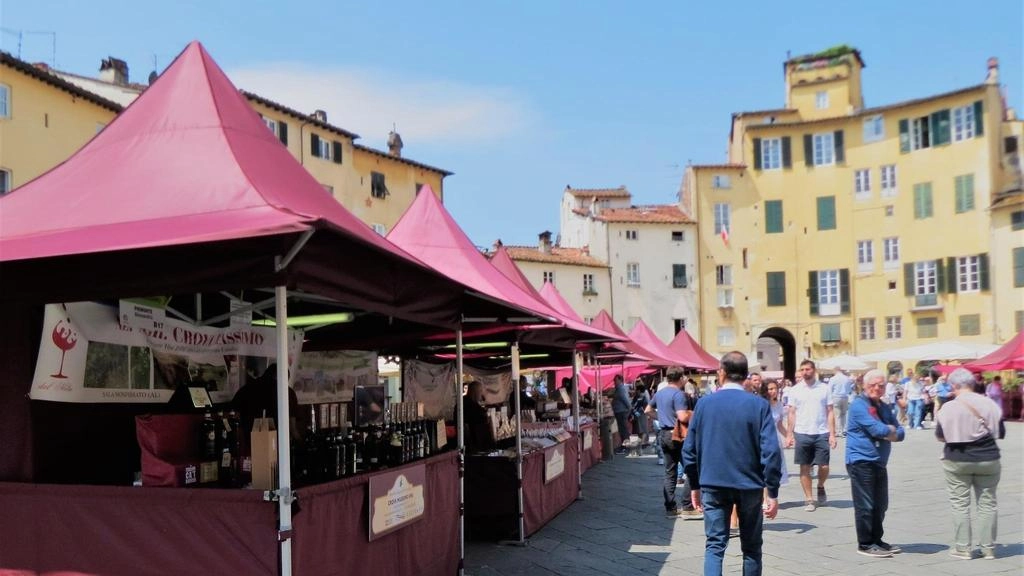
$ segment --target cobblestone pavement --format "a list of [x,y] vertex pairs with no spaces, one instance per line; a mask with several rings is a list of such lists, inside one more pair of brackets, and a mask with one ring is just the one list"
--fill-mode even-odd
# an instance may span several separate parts
[[[821,576],[843,574],[862,576],[1024,575],[1024,423],[1009,422],[1006,439],[1000,442],[1003,470],[998,491],[999,507],[997,560],[976,559],[967,561],[949,557],[952,521],[939,461],[941,446],[931,431],[908,431],[908,440],[895,446],[889,466],[891,503],[885,523],[885,540],[903,547],[903,553],[891,558],[871,559],[857,554],[850,486],[843,463],[844,440],[833,453],[831,476],[827,484],[829,504],[813,512],[803,512],[803,495],[795,475],[781,490],[778,518],[764,523],[764,575]],[[473,576],[578,574],[587,576],[656,574],[666,576],[703,574],[703,521],[669,520],[662,516],[660,469],[653,454],[640,457],[616,456],[614,460],[597,465],[584,475],[584,500],[575,503],[529,539],[526,548],[485,543],[466,543],[466,573]],[[739,541],[732,541],[726,554],[724,574],[742,574]],[[785,454],[792,473],[792,449]]]

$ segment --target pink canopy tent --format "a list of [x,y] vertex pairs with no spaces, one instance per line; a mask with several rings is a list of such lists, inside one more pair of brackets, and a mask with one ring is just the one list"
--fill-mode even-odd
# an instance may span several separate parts
[[668,345],[668,349],[672,351],[679,357],[685,360],[683,366],[699,370],[715,370],[720,366],[720,361],[705,351],[683,328]]
[[[625,382],[630,382],[642,375],[653,373],[656,369],[649,367],[647,363],[641,362],[628,362],[623,364],[612,364],[597,366],[586,366],[579,372],[580,392],[585,393],[592,388],[596,388],[600,382],[601,390],[607,390],[613,386],[615,376],[622,375]],[[555,382],[560,382],[565,378],[572,378],[572,367],[555,368]]]
[[628,334],[630,338],[639,345],[676,366],[688,366],[688,358],[682,357],[672,350],[656,336],[646,323],[640,320]]
[[571,319],[582,324],[583,320],[564,298],[552,283],[545,281],[540,291],[540,295],[544,301],[563,316]]
[[504,246],[499,246],[497,250],[491,255],[490,260],[491,264],[500,271],[510,280],[522,289],[532,295],[537,299],[544,299],[541,295],[532,285],[512,259]]
[[606,345],[606,349],[614,349],[630,355],[636,359],[644,359],[649,365],[664,367],[678,365],[676,361],[661,356],[657,353],[640,344],[634,340],[618,327],[608,312],[602,309],[594,319],[591,325],[621,336],[625,341]]
[[1010,340],[991,353],[967,364],[966,368],[975,371],[1018,370],[1024,370],[1024,329]]

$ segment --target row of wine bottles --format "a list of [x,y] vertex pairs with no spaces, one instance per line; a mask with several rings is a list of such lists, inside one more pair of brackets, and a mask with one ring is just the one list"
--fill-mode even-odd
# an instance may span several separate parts
[[243,483],[243,469],[241,455],[240,419],[238,413],[234,410],[216,412],[206,411],[201,426],[200,443],[199,452],[204,466],[208,466],[216,461],[216,483],[223,487],[241,487]]

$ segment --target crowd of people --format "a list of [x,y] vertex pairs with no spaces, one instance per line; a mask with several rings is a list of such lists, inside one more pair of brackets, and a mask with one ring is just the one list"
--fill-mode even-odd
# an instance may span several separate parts
[[[931,370],[921,374],[909,369],[903,378],[874,369],[857,376],[838,369],[828,381],[822,381],[812,360],[801,362],[796,381],[769,379],[750,373],[743,353],[731,352],[722,358],[715,385],[705,379],[703,388],[677,368],[669,369],[653,394],[643,383],[635,385],[631,396],[620,377],[612,390],[613,410],[624,438],[633,432],[645,446],[653,433],[659,464],[664,466],[663,495],[666,515],[671,518],[703,519],[706,536],[704,574],[721,574],[723,556],[730,538],[739,538],[745,574],[761,574],[762,521],[777,514],[779,487],[788,481],[785,451],[792,449],[792,462],[799,474],[805,513],[828,504],[826,485],[830,473],[831,455],[838,447],[838,438],[846,438],[844,460],[852,496],[857,553],[881,559],[902,552],[899,546],[883,541],[883,525],[889,501],[887,466],[893,443],[905,440],[908,430],[923,430],[925,419],[931,418],[935,435],[942,444],[942,468],[955,530],[950,555],[962,559],[995,557],[997,498],[1000,469],[998,439],[1005,433],[1002,409],[1002,384],[998,376],[987,382],[961,367],[947,376]],[[970,515],[971,497],[976,501],[977,516],[973,533]],[[676,498],[677,485],[684,497]]]

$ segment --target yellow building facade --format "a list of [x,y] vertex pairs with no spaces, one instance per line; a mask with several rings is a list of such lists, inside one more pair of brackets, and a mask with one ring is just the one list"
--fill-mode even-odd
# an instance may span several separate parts
[[[990,61],[987,82],[951,92],[865,109],[861,92],[862,57],[856,50],[843,46],[785,62],[786,108],[733,114],[727,164],[691,166],[684,177],[680,196],[681,208],[699,222],[701,341],[709,351],[755,351],[761,338],[776,340],[782,350],[785,371],[792,375],[796,360],[846,354],[863,354],[948,339],[979,343],[1001,343],[1014,334],[1007,330],[1021,304],[1020,293],[1004,292],[1013,281],[1012,250],[994,249],[1001,228],[994,225],[993,201],[1011,190],[1019,171],[1003,159],[1008,135],[1019,125],[1000,97],[997,63]],[[1013,236],[1007,209],[1005,236]]]
[[[89,78],[52,70],[19,60],[5,53],[0,53],[0,193],[5,193],[35,177],[70,157],[120,112],[124,102],[131,102],[146,86],[127,82],[127,65],[115,59],[104,60],[104,65],[114,62],[121,68],[110,78]],[[255,94],[244,92],[251,105],[291,154],[325,187],[325,191],[358,217],[382,234],[386,234],[411,204],[420,188],[428,185],[442,200],[444,179],[450,172],[403,157],[401,139],[397,134],[390,135],[390,150],[386,152],[356,143],[358,135],[328,123],[324,111],[306,114]],[[121,103],[103,97],[99,92],[119,95]]]

